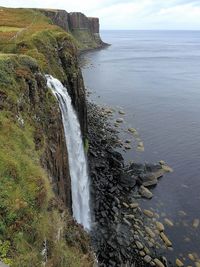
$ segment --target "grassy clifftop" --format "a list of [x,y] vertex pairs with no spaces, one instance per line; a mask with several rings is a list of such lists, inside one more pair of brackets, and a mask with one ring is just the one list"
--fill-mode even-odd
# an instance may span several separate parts
[[[0,144],[0,260],[15,267],[40,266],[45,262],[47,267],[66,267],[91,266],[91,256],[89,250],[89,241],[87,236],[80,227],[75,224],[65,207],[63,199],[56,196],[52,189],[49,173],[46,167],[47,155],[60,163],[54,154],[58,146],[63,147],[56,141],[62,139],[62,126],[58,104],[46,85],[44,73],[49,73],[70,85],[77,81],[79,73],[76,56],[76,47],[72,37],[59,27],[53,25],[51,21],[39,12],[27,9],[14,9],[0,8]],[[61,188],[58,182],[57,191]],[[55,168],[58,172],[59,165]],[[57,134],[54,129],[58,130]]]
[[[65,55],[69,61],[70,61],[76,52],[75,41],[74,43],[73,37],[57,26],[52,24],[52,21],[38,11],[33,10],[29,9],[11,9],[3,8],[0,12],[1,16],[0,25],[0,50],[4,53],[10,53],[27,55],[32,57],[36,59],[42,70],[46,73],[52,74],[62,80],[62,79],[66,78],[64,71],[59,61],[60,61],[58,54],[59,53],[58,48],[63,49],[62,45],[66,47]],[[60,43],[61,47],[58,47]]]

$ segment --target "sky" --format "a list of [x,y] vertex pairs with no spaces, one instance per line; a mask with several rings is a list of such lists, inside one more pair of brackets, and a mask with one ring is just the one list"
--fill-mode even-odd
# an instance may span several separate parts
[[160,29],[169,30],[200,30],[200,0],[122,0],[72,0],[30,0],[0,0],[0,6],[15,7],[31,7],[64,9],[69,12],[78,11],[82,12],[88,16],[94,16],[100,18],[101,29],[105,30],[108,29],[118,30],[116,29],[132,30],[162,30]]

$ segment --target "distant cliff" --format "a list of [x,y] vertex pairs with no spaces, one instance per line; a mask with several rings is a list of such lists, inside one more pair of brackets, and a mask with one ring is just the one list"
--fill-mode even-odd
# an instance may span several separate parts
[[100,29],[99,18],[85,16],[83,13],[77,12],[73,12],[69,13],[64,10],[63,10],[62,10],[40,9],[41,12],[51,19],[53,23],[59,26],[65,30],[66,31],[72,33],[75,38],[78,42],[78,46],[80,50],[88,49],[99,48],[106,45],[101,39],[100,34]]

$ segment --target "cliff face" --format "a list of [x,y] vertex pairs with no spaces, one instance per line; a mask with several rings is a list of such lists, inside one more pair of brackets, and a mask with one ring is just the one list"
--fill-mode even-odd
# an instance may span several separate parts
[[[0,26],[5,30],[0,32],[0,182],[0,197],[1,201],[0,212],[0,239],[7,249],[3,256],[0,249],[0,259],[7,263],[17,267],[28,266],[31,260],[32,266],[41,266],[43,246],[45,239],[48,245],[48,266],[72,267],[85,266],[90,266],[91,258],[89,254],[88,239],[80,228],[76,226],[66,209],[71,210],[71,191],[68,158],[60,110],[58,103],[46,84],[45,74],[50,74],[60,80],[67,88],[72,98],[72,101],[80,119],[83,135],[87,136],[87,113],[85,101],[85,91],[82,77],[77,58],[77,49],[72,36],[57,26],[53,24],[51,20],[38,11],[27,9],[11,9],[1,8],[1,15]],[[58,24],[66,14],[61,12],[57,18]],[[63,27],[67,28],[68,24],[64,22]]]
[[[71,189],[70,174],[68,164],[68,158],[67,149],[65,141],[64,132],[60,110],[57,101],[54,100],[49,91],[46,85],[46,79],[39,73],[34,73],[33,80],[27,80],[26,82],[29,89],[29,102],[32,110],[34,114],[41,123],[37,123],[34,139],[36,146],[36,150],[39,149],[40,151],[45,138],[44,153],[42,154],[41,161],[49,176],[53,190],[60,199],[71,212]],[[32,102],[34,104],[32,107]]]
[[70,31],[69,22],[69,12],[68,14],[65,10],[61,10],[45,9],[39,9],[42,13],[51,19],[53,23],[57,25],[63,29],[68,32]]
[[82,50],[86,49],[99,48],[105,45],[101,39],[99,32],[100,29],[99,18],[87,17],[82,13],[78,12],[73,12],[69,13],[63,10],[52,10],[40,9],[41,12],[51,19],[54,23],[62,28],[66,31],[72,33],[75,38],[78,42],[78,47]]
[[70,177],[68,165],[68,157],[65,142],[61,114],[57,103],[48,88],[47,89],[46,81],[35,61],[28,57],[22,56],[11,56],[4,56],[3,61],[11,69],[5,69],[5,75],[10,75],[17,84],[20,93],[13,89],[13,93],[15,93],[16,98],[16,102],[10,98],[10,94],[12,91],[12,84],[8,81],[6,89],[1,80],[1,97],[0,101],[1,111],[4,112],[8,111],[15,116],[16,122],[22,129],[28,125],[33,126],[33,140],[35,145],[35,149],[41,156],[41,161],[43,166],[47,171],[50,177],[53,188],[56,193],[67,207],[71,208],[70,187]]
[[[37,62],[29,56],[4,54],[0,56],[0,182],[0,197],[1,201],[0,212],[0,236],[1,244],[6,250],[0,250],[0,257],[2,261],[14,267],[29,266],[30,260],[33,266],[42,266],[41,252],[44,248],[43,246],[45,239],[48,245],[48,266],[74,267],[81,266],[83,257],[85,257],[85,266],[89,266],[89,260],[88,238],[74,222],[64,207],[71,208],[69,168],[61,116],[57,101],[46,85],[46,80]],[[65,237],[66,233],[73,238],[73,242]]]
[[[0,43],[0,48],[2,44],[2,52],[29,56],[36,60],[43,74],[50,74],[60,80],[67,88],[72,100],[74,107],[77,112],[79,119],[84,139],[87,137],[87,113],[85,95],[85,90],[81,71],[79,67],[77,55],[77,49],[72,37],[64,31],[52,24],[47,17],[43,16],[40,12],[36,11],[19,9],[4,9],[1,15],[10,18],[12,14],[14,20],[16,18],[19,24],[19,32],[12,32],[12,27],[8,27],[9,38]],[[70,181],[69,168],[67,158],[66,149],[60,112],[57,104],[51,108],[55,112],[47,116],[49,119],[43,129],[49,129],[43,133],[47,139],[47,144],[42,161],[45,164],[53,183],[53,187],[69,209],[71,206]],[[33,94],[32,104],[36,99],[42,108],[43,95],[38,93],[36,98],[33,92],[39,92],[33,87],[42,83],[44,91],[46,88],[44,76],[43,79],[31,81],[27,81]],[[64,19],[66,12],[60,10],[54,18],[58,22],[63,23],[63,27],[69,27]],[[25,15],[29,18],[29,22],[21,20]],[[2,41],[5,33],[0,31],[0,37]],[[33,21],[37,15],[37,20],[34,25]],[[42,85],[39,90],[42,92]],[[11,23],[8,20],[8,25]],[[41,108],[37,110],[44,110]],[[3,23],[5,24],[5,19]]]
[[100,25],[99,22],[99,18],[90,17],[88,18],[90,23],[90,28],[91,32],[95,34],[99,34]]
[[84,30],[88,31],[92,34],[99,34],[100,27],[99,23],[99,19],[97,18],[90,17],[86,17],[83,13],[77,12],[72,12],[68,14],[69,24],[69,30],[72,31],[77,29],[80,30]]

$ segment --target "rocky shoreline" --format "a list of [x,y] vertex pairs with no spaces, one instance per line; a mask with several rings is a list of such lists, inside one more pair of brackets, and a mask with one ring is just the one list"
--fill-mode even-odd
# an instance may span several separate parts
[[[159,220],[159,215],[150,210],[142,210],[136,199],[142,197],[150,199],[153,195],[149,187],[157,185],[158,179],[171,169],[162,161],[157,164],[148,164],[132,163],[126,166],[122,155],[115,150],[120,146],[116,129],[112,128],[108,121],[108,117],[111,113],[109,110],[88,102],[88,129],[89,145],[88,158],[91,181],[91,202],[93,213],[93,224],[92,239],[93,245],[98,261],[98,266],[109,267],[154,266],[163,267],[171,266],[162,255],[162,251],[166,249],[172,249],[172,244],[165,232],[165,226]],[[168,225],[173,223],[168,220]]]

